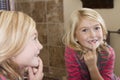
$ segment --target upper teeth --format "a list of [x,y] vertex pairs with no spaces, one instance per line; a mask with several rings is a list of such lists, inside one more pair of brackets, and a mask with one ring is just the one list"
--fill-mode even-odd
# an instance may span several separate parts
[[93,42],[94,43],[98,40],[91,40],[88,42],[92,43]]

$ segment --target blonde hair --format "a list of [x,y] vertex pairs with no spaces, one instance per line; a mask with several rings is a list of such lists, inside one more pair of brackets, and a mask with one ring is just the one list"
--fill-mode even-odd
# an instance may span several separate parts
[[21,52],[24,47],[24,46],[26,43],[26,42],[30,36],[32,32],[35,28],[36,25],[34,20],[32,18],[25,14],[21,12],[13,11],[0,11],[0,73],[4,74],[7,77],[11,80],[14,80],[20,78],[22,79],[21,73],[19,72],[19,68],[17,64],[12,61],[11,58],[17,55]]
[[75,32],[77,27],[81,22],[82,19],[86,17],[87,18],[93,19],[98,22],[99,22],[102,28],[103,34],[103,36],[106,40],[107,31],[104,21],[99,13],[92,9],[86,8],[82,8],[82,9],[74,11],[71,15],[70,25],[68,26],[66,26],[66,32],[63,38],[63,41],[65,45],[75,50],[83,51],[82,50],[83,48],[82,47],[75,39]]

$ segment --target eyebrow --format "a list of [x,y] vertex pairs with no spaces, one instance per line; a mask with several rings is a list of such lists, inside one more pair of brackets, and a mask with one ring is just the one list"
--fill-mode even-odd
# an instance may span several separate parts
[[98,23],[92,26],[98,26],[99,25],[100,27],[100,24]]
[[[89,27],[92,27],[100,25],[98,22],[97,24],[95,24]],[[82,28],[87,28],[87,26],[83,26]]]
[[[82,27],[77,29],[80,30],[85,28],[89,28],[85,26]],[[99,25],[100,27],[100,24],[98,23],[94,25],[91,26],[94,27]]]

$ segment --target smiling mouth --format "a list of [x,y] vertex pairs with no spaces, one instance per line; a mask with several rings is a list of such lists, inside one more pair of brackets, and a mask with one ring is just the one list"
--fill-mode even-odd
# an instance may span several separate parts
[[94,39],[96,40],[89,40],[88,43],[91,44],[96,44],[98,40]]

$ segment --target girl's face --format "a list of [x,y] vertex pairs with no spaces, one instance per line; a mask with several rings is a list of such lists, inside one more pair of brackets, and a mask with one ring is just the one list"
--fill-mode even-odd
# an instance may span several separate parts
[[19,65],[25,67],[23,66],[28,66],[37,67],[39,62],[38,59],[38,55],[40,52],[40,51],[43,47],[38,40],[38,34],[36,30],[34,30],[32,34],[27,42],[27,43],[24,48],[23,50],[19,55],[15,56],[14,61]]
[[76,34],[76,38],[80,44],[84,47],[86,48],[84,49],[91,49],[95,48],[96,49],[103,41],[103,34],[101,26],[102,25],[98,24],[100,23],[92,19],[88,18],[84,18],[76,29],[75,36]]

